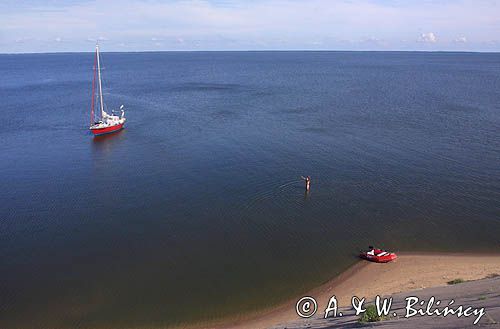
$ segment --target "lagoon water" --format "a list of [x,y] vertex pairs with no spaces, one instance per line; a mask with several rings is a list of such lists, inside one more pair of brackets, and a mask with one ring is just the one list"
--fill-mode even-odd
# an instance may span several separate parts
[[[357,251],[371,244],[402,251],[497,251],[500,244],[500,54],[363,52],[165,52],[161,53],[103,53],[104,98],[109,110],[125,103],[128,127],[120,133],[93,139],[88,130],[93,53],[0,55],[0,90],[2,126],[0,141],[0,328],[142,328],[212,320],[258,310],[295,297],[333,277],[356,261]],[[312,176],[311,192],[305,195],[300,175]]]

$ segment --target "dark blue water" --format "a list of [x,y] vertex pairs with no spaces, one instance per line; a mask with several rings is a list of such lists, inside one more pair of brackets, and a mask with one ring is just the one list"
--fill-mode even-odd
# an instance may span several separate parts
[[[0,142],[0,328],[141,328],[211,320],[264,308],[296,296],[325,281],[356,261],[356,252],[370,243],[396,250],[445,251],[453,250],[496,251],[500,245],[500,54],[429,53],[270,52],[198,52],[192,53],[103,53],[104,98],[109,110],[125,103],[128,128],[117,134],[95,139],[88,133],[93,54],[0,55],[0,92],[2,125]],[[311,192],[305,195],[300,175],[312,176]]]

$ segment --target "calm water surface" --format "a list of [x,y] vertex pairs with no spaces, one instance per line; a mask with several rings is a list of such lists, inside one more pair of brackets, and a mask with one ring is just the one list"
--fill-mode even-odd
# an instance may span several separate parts
[[[94,140],[88,131],[93,54],[0,55],[0,88],[2,124],[0,154],[0,328],[140,328],[217,319],[267,307],[296,296],[325,281],[355,262],[357,251],[371,243],[395,250],[444,251],[454,250],[497,251],[500,245],[500,54],[431,53],[268,52],[204,52],[195,53],[103,53],[105,101],[110,109],[125,103],[128,123],[125,131]],[[312,191],[305,196],[300,175],[312,176]]]

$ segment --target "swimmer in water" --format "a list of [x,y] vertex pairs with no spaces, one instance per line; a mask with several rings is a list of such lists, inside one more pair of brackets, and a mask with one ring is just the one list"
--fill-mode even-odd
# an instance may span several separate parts
[[309,191],[310,189],[310,176],[306,176],[306,177],[301,176],[301,177],[305,182],[305,187],[306,191]]

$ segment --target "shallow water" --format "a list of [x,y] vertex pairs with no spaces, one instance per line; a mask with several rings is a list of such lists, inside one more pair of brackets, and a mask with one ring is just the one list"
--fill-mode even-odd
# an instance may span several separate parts
[[[105,100],[110,109],[126,104],[127,128],[118,134],[93,139],[88,130],[93,54],[0,55],[0,91],[3,128],[0,132],[0,326],[4,328],[132,328],[210,320],[270,306],[300,294],[325,281],[356,261],[356,252],[371,243],[395,250],[444,251],[455,250],[498,251],[500,231],[500,54],[434,53],[271,52],[181,52],[177,53],[103,53]],[[312,176],[311,192],[305,195],[300,175]]]

